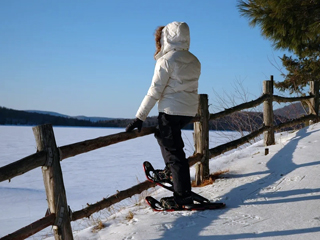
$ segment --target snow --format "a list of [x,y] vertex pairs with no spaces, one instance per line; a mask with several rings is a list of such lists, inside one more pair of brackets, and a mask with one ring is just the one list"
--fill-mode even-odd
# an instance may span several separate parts
[[[95,214],[90,220],[81,220],[72,224],[75,240],[92,239],[213,239],[221,240],[238,239],[277,239],[281,240],[320,239],[320,157],[317,150],[320,145],[320,124],[315,124],[298,131],[276,134],[276,144],[269,147],[269,154],[264,156],[265,148],[262,141],[210,160],[210,171],[229,170],[226,174],[211,185],[192,190],[214,201],[222,201],[228,205],[225,209],[210,211],[188,212],[153,212],[142,199],[147,193],[158,199],[172,194],[161,188],[152,189],[140,196],[136,196],[113,207]],[[161,155],[153,136],[147,136],[114,145],[61,161],[63,171],[68,201],[72,210],[79,210],[88,203],[94,203],[120,190],[124,190],[140,181],[145,181],[141,164],[146,159],[158,168],[163,167]],[[18,229],[42,217],[47,207],[40,168],[8,181],[0,183],[0,237]],[[35,152],[35,144],[31,127],[16,127],[0,126],[0,167]],[[58,146],[119,132],[122,129],[88,128],[54,128]],[[219,145],[230,137],[210,131],[210,146]],[[192,131],[184,131],[187,155],[192,155]],[[30,239],[53,239],[50,227]],[[96,228],[99,222],[102,229]],[[195,171],[191,168],[192,176]]]

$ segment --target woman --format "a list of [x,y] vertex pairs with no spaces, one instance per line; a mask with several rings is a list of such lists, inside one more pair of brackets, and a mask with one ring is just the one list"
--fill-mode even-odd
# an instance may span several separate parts
[[183,149],[184,145],[181,135],[181,129],[196,115],[198,108],[198,81],[200,74],[201,66],[199,61],[193,54],[189,52],[190,40],[189,26],[183,22],[172,22],[165,26],[158,27],[155,34],[156,46],[156,52],[154,56],[156,64],[151,85],[137,112],[135,120],[127,126],[126,131],[129,132],[136,128],[141,131],[143,121],[145,120],[157,101],[159,114],[157,130],[154,136],[157,138],[166,166],[165,170],[159,172],[159,177],[164,176],[164,178],[172,176],[174,191],[174,196],[162,199],[163,206],[167,208],[179,208],[183,205],[193,203],[191,192],[191,188],[189,166]]

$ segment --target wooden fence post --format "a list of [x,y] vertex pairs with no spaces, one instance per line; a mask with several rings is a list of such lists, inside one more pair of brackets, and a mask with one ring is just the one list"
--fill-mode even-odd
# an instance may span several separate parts
[[[319,116],[319,81],[310,81],[310,94],[315,95],[313,96],[315,97],[310,99],[311,106],[309,108],[309,114],[314,114],[318,116]],[[315,121],[313,120],[310,122],[315,123]]]
[[271,128],[268,131],[264,132],[264,145],[267,146],[273,145],[275,144],[275,140],[273,122],[273,76],[271,76],[271,79],[263,82],[263,94],[267,94],[271,96],[263,103],[263,117],[264,125]]
[[73,238],[70,220],[69,208],[67,202],[60,163],[60,156],[59,151],[56,145],[53,129],[51,125],[47,124],[48,125],[44,125],[33,127],[33,130],[37,145],[37,151],[43,151],[41,150],[47,151],[47,160],[46,165],[42,167],[42,171],[50,213],[55,213],[55,223],[53,228],[55,240],[72,240]]
[[199,104],[198,113],[200,117],[200,121],[194,123],[194,135],[195,149],[195,153],[201,153],[203,156],[201,162],[201,163],[196,166],[196,185],[199,185],[202,181],[208,177],[210,173],[209,166],[209,120],[210,116],[208,106],[208,95],[204,94],[200,94],[199,97]]

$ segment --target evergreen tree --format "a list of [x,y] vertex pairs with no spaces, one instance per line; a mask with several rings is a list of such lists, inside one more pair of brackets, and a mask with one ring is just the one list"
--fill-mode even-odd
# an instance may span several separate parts
[[319,56],[314,55],[309,57],[294,59],[291,56],[289,57],[285,55],[281,59],[283,64],[286,69],[288,73],[281,75],[284,77],[284,81],[275,83],[275,85],[278,89],[282,91],[289,90],[290,93],[294,93],[293,92],[302,94],[305,86],[311,81],[320,81],[320,65]]
[[239,0],[238,5],[241,15],[247,17],[251,26],[259,26],[261,29],[261,34],[268,39],[272,41],[273,45],[276,49],[283,49],[293,52],[297,58],[294,58],[284,55],[281,59],[284,66],[289,73],[284,76],[285,80],[274,85],[281,90],[290,90],[290,92],[300,92],[308,81],[320,80],[319,67],[320,45],[320,0]]

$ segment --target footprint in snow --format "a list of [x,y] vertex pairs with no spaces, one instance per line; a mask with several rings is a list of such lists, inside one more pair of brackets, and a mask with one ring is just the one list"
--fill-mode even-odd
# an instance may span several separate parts
[[193,226],[197,225],[195,224],[197,223],[193,221],[189,221],[187,222],[180,223],[178,224],[174,224],[168,223],[162,224],[157,227],[159,231],[160,230],[167,230],[178,229],[176,228],[180,229],[183,229]]
[[133,232],[131,236],[126,236],[128,237],[123,238],[123,240],[129,240],[134,239],[134,236],[132,236],[136,234],[136,232]]

